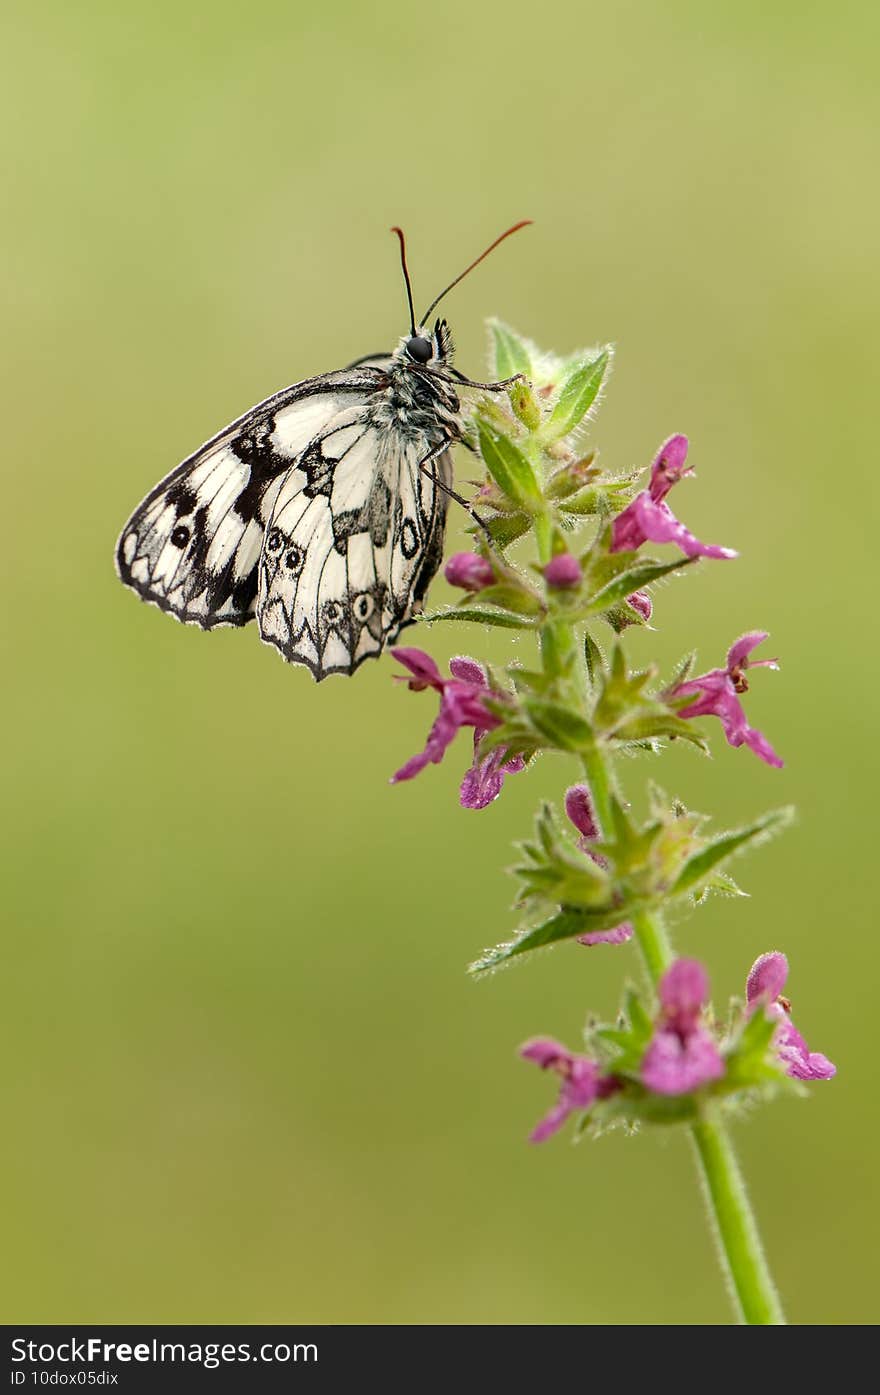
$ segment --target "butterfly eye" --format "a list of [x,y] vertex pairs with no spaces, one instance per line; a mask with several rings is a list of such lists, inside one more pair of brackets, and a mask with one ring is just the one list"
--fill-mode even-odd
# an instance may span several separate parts
[[433,356],[433,346],[430,340],[422,336],[417,336],[410,337],[406,346],[409,356],[418,363],[428,363]]

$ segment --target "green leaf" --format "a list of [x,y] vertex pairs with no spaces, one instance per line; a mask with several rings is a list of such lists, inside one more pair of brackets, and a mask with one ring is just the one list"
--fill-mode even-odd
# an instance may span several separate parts
[[480,589],[479,598],[481,603],[499,606],[504,609],[525,615],[536,615],[542,612],[544,608],[540,599],[528,587],[502,582]]
[[723,1093],[780,1081],[785,1074],[771,1049],[778,1022],[762,1011],[755,1011],[745,1021],[726,1058],[726,1072],[722,1082]]
[[613,928],[627,918],[627,911],[616,907],[596,911],[563,909],[549,920],[534,928],[526,931],[517,938],[488,950],[477,960],[469,966],[469,972],[478,975],[491,970],[503,963],[522,954],[546,947],[554,943],[586,933]]
[[559,396],[546,428],[546,435],[549,440],[556,440],[569,434],[580,424],[596,400],[610,362],[610,348],[605,348],[596,355],[574,363],[569,369],[560,391]]
[[631,479],[619,479],[588,485],[567,497],[560,499],[559,506],[564,515],[574,515],[578,520],[582,517],[597,514],[604,516],[610,513],[617,512],[628,502],[634,492]]
[[706,899],[712,892],[726,897],[747,898],[749,894],[741,889],[731,876],[726,873],[720,871],[713,874],[693,893],[695,904],[699,904]]
[[494,428],[481,417],[477,422],[480,450],[488,471],[501,492],[517,504],[532,512],[541,505],[542,499],[540,487],[531,464],[516,444],[506,435]]
[[[493,541],[499,549],[504,549],[510,546],[527,532],[531,526],[531,518],[523,512],[515,512],[490,517],[487,521],[488,530]],[[475,528],[470,530],[476,534],[482,531]]]
[[506,671],[513,684],[515,690],[519,693],[527,693],[543,695],[551,688],[556,681],[553,676],[539,670],[529,670],[515,666],[511,666]]
[[678,896],[693,890],[705,882],[719,865],[742,850],[746,845],[764,842],[792,822],[795,810],[789,806],[766,814],[746,827],[726,833],[703,845],[701,849],[685,862],[670,890],[670,896]]
[[533,725],[556,749],[566,751],[580,751],[591,745],[593,740],[592,728],[586,720],[563,705],[539,698],[524,699],[523,707]]
[[478,607],[462,607],[427,613],[417,617],[419,623],[433,624],[439,621],[463,621],[478,624],[511,629],[533,629],[533,623],[519,615],[496,611],[483,610]]
[[508,398],[515,416],[525,426],[528,431],[533,432],[540,426],[542,415],[539,403],[528,383],[523,381],[519,381],[508,387]]
[[601,650],[587,630],[584,636],[584,654],[588,675],[591,685],[595,685],[599,678],[604,673],[604,658]]
[[629,568],[614,578],[592,597],[588,605],[578,611],[576,619],[586,618],[603,612],[624,601],[636,591],[640,590],[666,575],[694,564],[696,558],[682,558],[669,563],[644,563]]
[[629,1025],[630,1034],[642,1043],[647,1044],[653,1033],[653,1023],[642,1002],[640,995],[633,988],[628,987],[624,995],[623,1013]]
[[505,379],[521,372],[530,378],[532,372],[530,358],[526,342],[522,339],[507,325],[496,319],[491,319],[489,325],[493,340],[495,374],[498,379]]
[[674,691],[679,685],[687,680],[694,668],[696,659],[696,651],[690,651],[678,663],[668,683],[664,685],[664,690],[667,694]]
[[708,743],[698,732],[691,721],[677,717],[658,704],[641,713],[636,712],[633,716],[620,720],[609,734],[610,738],[618,742],[636,744],[661,738],[683,740],[694,746],[706,755],[709,751]]
[[588,482],[594,481],[598,475],[599,471],[595,463],[597,452],[593,450],[582,457],[565,464],[554,471],[547,483],[546,494],[549,499],[562,501],[569,499],[579,491],[583,491]]

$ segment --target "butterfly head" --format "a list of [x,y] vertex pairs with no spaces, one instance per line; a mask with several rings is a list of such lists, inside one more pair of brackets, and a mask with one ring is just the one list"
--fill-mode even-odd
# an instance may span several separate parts
[[428,331],[429,317],[441,300],[503,240],[526,225],[531,220],[524,220],[515,224],[504,232],[439,294],[434,298],[418,324],[415,317],[411,282],[407,264],[405,239],[402,229],[396,226],[390,230],[399,238],[401,266],[405,284],[410,318],[410,333],[401,340],[396,356],[411,365],[426,368],[433,366],[442,367],[450,361],[453,351],[453,342],[446,320],[436,320],[433,332]]
[[442,366],[450,361],[453,351],[452,336],[446,321],[437,319],[433,332],[429,332],[426,327],[416,325],[416,332],[403,338],[401,342],[399,352],[405,361],[422,367],[433,366]]

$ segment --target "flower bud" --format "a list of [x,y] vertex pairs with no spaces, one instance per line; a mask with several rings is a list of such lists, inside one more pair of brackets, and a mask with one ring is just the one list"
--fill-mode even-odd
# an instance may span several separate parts
[[535,431],[541,423],[541,410],[537,400],[528,383],[521,381],[515,384],[509,389],[508,394],[512,409],[518,420],[530,431]]
[[476,592],[492,584],[494,577],[493,569],[488,561],[477,553],[459,552],[450,557],[445,566],[444,574],[447,581],[452,585],[468,591]]
[[636,591],[627,598],[627,603],[642,619],[646,624],[650,621],[653,610],[653,604],[650,595],[644,591]]
[[548,586],[554,589],[570,589],[578,586],[582,580],[583,575],[580,563],[571,553],[560,553],[551,559],[544,569],[544,576]]

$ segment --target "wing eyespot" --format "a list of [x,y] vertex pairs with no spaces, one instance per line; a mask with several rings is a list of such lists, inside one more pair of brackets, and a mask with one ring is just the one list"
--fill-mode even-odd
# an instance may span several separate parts
[[279,528],[273,527],[268,532],[265,545],[266,551],[269,555],[275,556],[280,553],[284,545],[285,537]]
[[191,529],[186,525],[182,524],[178,524],[173,530],[170,535],[170,542],[176,547],[181,549],[185,548],[189,541],[191,536]]
[[330,626],[334,627],[339,625],[345,620],[345,610],[341,603],[335,600],[329,600],[324,603],[323,610],[323,616],[326,623]]
[[305,559],[305,555],[302,549],[297,544],[292,544],[288,549],[284,558],[284,565],[287,570],[294,574],[298,574],[302,569]]
[[406,518],[403,523],[400,536],[400,548],[405,559],[410,560],[415,556],[419,545],[418,532],[412,519]]
[[373,596],[369,592],[364,592],[355,597],[352,608],[356,619],[360,622],[364,623],[369,620],[372,615],[375,608],[375,601]]

